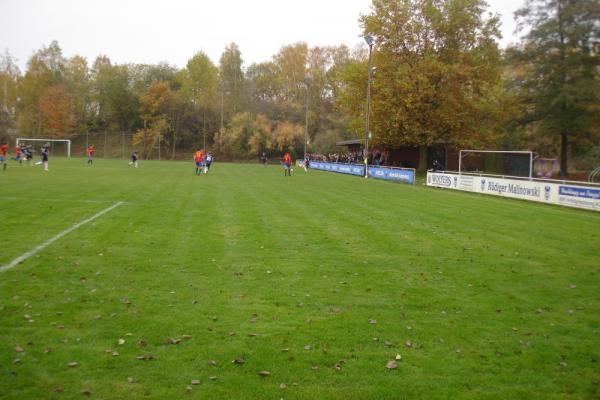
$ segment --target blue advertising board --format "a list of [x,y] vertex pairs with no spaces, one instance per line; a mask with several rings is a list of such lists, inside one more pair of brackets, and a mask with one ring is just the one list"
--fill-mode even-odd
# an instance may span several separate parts
[[[414,169],[407,169],[386,167],[368,166],[369,178],[382,179],[405,183],[414,184],[415,180],[415,173]],[[364,176],[365,166],[361,164],[354,164],[332,163],[327,162],[311,161],[310,164],[310,168],[318,170],[328,171],[359,176]]]
[[368,166],[368,176],[372,178],[390,180],[404,183],[415,184],[415,169],[407,169],[384,167],[372,166]]
[[334,163],[324,162],[310,161],[310,168],[313,169],[328,171],[341,173],[359,176],[364,176],[364,166],[356,164],[348,164]]
[[559,195],[564,196],[568,196],[596,200],[600,200],[600,189],[582,187],[570,186],[565,186],[561,185],[559,188]]

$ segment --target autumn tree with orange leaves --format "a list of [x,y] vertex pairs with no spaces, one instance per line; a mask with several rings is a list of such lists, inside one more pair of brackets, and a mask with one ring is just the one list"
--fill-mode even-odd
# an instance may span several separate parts
[[43,130],[53,138],[63,138],[68,137],[72,133],[74,118],[72,107],[72,101],[71,97],[63,85],[58,84],[49,87],[43,94],[40,99],[40,111]]

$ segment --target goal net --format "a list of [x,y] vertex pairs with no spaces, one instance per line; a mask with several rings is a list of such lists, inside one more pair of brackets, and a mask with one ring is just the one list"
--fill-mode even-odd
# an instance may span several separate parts
[[65,156],[69,158],[71,157],[71,140],[67,139],[54,139],[32,138],[16,138],[16,145],[28,146],[32,146],[38,154],[41,152],[41,148],[45,145],[48,145],[50,149],[50,153],[54,156]]
[[481,173],[493,175],[524,177],[532,178],[533,154],[531,151],[504,151],[482,150],[460,150],[459,155],[459,172]]

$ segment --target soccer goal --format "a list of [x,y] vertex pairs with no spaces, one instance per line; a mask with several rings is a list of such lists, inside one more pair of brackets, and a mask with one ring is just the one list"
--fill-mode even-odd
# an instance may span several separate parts
[[16,145],[18,146],[19,144],[28,145],[28,144],[35,145],[34,147],[39,148],[48,143],[51,147],[51,152],[55,154],[60,154],[64,152],[69,159],[71,155],[71,140],[67,139],[54,139],[32,138],[16,138]]
[[533,152],[529,151],[506,151],[484,150],[459,150],[459,173],[475,173],[532,178],[533,162]]

